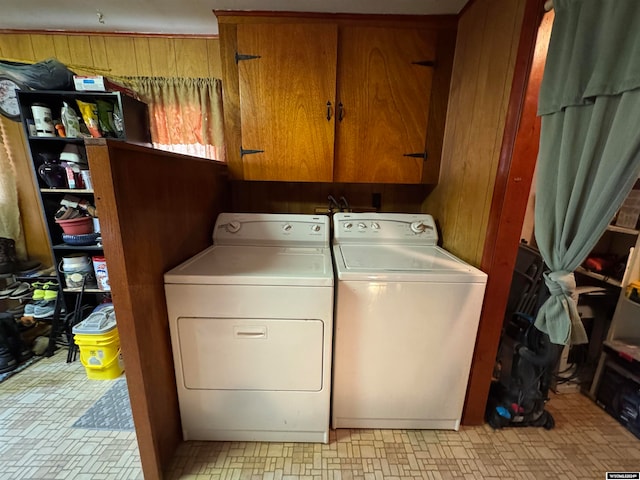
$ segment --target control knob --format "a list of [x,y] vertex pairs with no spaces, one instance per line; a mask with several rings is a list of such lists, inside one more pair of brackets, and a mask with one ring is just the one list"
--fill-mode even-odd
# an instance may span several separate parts
[[362,230],[366,229],[367,227],[367,225],[363,222],[359,222],[358,224],[358,228]]
[[288,232],[291,231],[292,227],[292,225],[287,223],[282,228],[284,232]]
[[313,224],[315,225],[312,225],[311,230],[314,232],[319,232],[321,230],[321,226],[317,224]]
[[346,222],[345,224],[344,222],[344,229],[348,230],[352,228],[353,226],[354,225],[350,222]]
[[240,230],[242,224],[238,221],[230,221],[226,226],[227,233],[228,232],[233,234],[236,233]]
[[371,224],[371,228],[375,230],[379,230],[380,228],[380,226],[378,222],[372,222]]
[[421,221],[416,221],[411,224],[411,230],[416,233],[423,233],[427,228],[427,226]]

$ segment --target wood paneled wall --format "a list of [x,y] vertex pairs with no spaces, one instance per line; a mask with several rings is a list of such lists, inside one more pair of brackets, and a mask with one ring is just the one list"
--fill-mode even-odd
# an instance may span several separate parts
[[276,213],[302,213],[311,214],[316,213],[316,208],[328,207],[328,196],[332,195],[338,202],[343,195],[354,211],[367,211],[375,206],[379,199],[379,211],[386,212],[420,213],[420,205],[427,193],[429,187],[421,185],[353,184],[324,183],[263,182],[235,181],[232,185],[232,209],[237,212]]
[[525,3],[525,0],[476,0],[464,11],[459,23],[443,149],[439,184],[422,205],[422,210],[431,214],[440,221],[444,247],[473,265],[480,266],[503,133]]
[[[54,57],[79,74],[95,72],[108,76],[216,77],[221,79],[221,64],[218,38],[167,38],[156,36],[151,37],[127,35],[41,33],[0,33],[0,59],[29,62],[34,62]],[[21,125],[6,121],[8,125],[8,136],[16,167],[19,200],[27,251],[32,259],[51,264],[51,256],[44,223],[41,217],[37,193],[34,185]]]
[[525,8],[512,87],[497,174],[494,183],[494,191],[481,266],[489,275],[472,364],[463,419],[466,425],[481,424],[485,417],[485,411],[508,299],[526,207],[536,163],[538,150],[540,123],[536,115],[538,95],[550,33],[551,19],[542,22],[543,0],[526,0]]
[[0,58],[31,62],[54,57],[78,73],[82,73],[97,69],[103,74],[109,76],[151,76],[174,77],[210,77],[221,78],[221,68],[218,38],[167,38],[155,36],[151,37],[126,35],[82,34],[68,34],[2,33],[0,37]]

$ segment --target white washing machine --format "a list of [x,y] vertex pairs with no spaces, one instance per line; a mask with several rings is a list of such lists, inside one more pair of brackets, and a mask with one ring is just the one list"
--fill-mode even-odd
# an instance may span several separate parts
[[332,428],[458,429],[461,417],[487,277],[485,273],[469,265],[437,246],[437,231],[432,216],[420,214],[339,213],[334,215],[334,237],[333,248],[337,283],[334,342],[334,375],[332,399]]
[[200,440],[310,442],[328,442],[332,350],[334,280],[329,239],[330,221],[327,216],[223,213],[217,219],[213,235],[213,245],[165,274],[165,288],[184,440]]

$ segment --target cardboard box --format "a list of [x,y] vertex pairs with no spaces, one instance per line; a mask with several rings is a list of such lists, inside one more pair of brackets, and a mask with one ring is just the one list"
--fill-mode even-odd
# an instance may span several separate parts
[[135,98],[138,98],[137,94],[129,88],[123,85],[117,83],[101,75],[89,76],[82,76],[74,75],[74,85],[76,91],[97,91],[102,92],[119,91]]

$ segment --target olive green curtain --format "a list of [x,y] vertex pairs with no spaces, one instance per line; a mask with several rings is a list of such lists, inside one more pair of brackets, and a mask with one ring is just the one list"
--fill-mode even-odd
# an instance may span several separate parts
[[586,258],[604,232],[615,213],[632,188],[640,172],[640,0],[554,0],[555,16],[539,99],[539,113],[542,117],[535,210],[535,233],[536,241],[545,262],[551,271],[545,274],[545,281],[551,295],[538,311],[535,326],[548,334],[555,344],[584,344],[589,341],[577,311],[574,271]]
[[175,78],[153,77],[122,77],[123,81],[139,94],[141,98],[149,107],[152,140],[154,147],[185,154],[218,160],[224,160],[222,93],[221,80],[214,78]]

